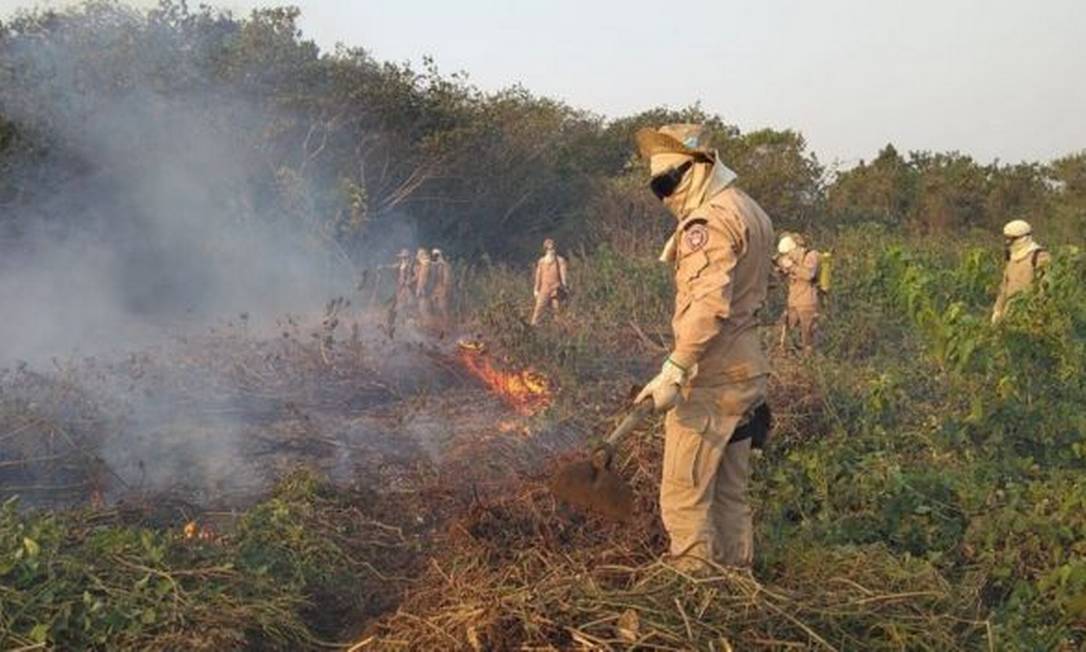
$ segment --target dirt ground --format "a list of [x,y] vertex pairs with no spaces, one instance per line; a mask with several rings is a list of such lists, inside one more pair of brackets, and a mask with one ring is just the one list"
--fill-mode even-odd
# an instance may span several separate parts
[[516,411],[462,365],[455,337],[431,338],[405,327],[391,340],[380,329],[380,315],[336,316],[332,319],[286,319],[258,334],[243,321],[115,359],[89,358],[55,364],[45,371],[18,364],[0,377],[0,495],[19,494],[28,505],[61,506],[93,499],[108,503],[152,495],[168,495],[194,506],[217,509],[242,507],[258,497],[281,475],[300,464],[318,469],[338,483],[359,484],[385,492],[412,491],[423,478],[440,476],[485,493],[573,443],[568,432]]

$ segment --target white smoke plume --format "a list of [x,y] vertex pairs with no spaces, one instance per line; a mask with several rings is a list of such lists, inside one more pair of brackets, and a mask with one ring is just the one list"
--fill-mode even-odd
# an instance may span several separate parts
[[[295,118],[206,78],[177,45],[111,61],[87,61],[124,41],[135,15],[118,8],[97,24],[61,29],[40,40],[33,33],[0,40],[0,115],[36,144],[0,165],[5,193],[0,199],[0,368],[23,362],[48,374],[52,360],[96,358],[114,360],[242,316],[247,328],[271,327],[286,313],[316,315],[330,298],[352,294],[356,264],[322,230],[322,216],[309,197],[313,178],[284,163],[268,133],[279,133]],[[124,421],[100,447],[106,464],[130,486],[153,489],[194,483],[208,490],[244,477],[250,444],[237,440],[251,413],[251,400],[220,373],[187,368],[178,379],[157,382],[155,396],[145,396],[138,380],[107,372],[87,391],[124,408]],[[206,390],[190,394],[170,389],[183,386],[223,388],[210,402]],[[179,66],[164,89],[160,66]],[[106,44],[99,53],[88,39]]]

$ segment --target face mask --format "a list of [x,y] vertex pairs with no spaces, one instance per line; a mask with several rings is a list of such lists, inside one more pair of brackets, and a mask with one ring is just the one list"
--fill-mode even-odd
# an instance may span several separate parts
[[680,185],[684,176],[693,164],[693,160],[688,160],[680,165],[672,168],[662,173],[652,177],[650,181],[650,187],[655,196],[661,201],[672,195]]

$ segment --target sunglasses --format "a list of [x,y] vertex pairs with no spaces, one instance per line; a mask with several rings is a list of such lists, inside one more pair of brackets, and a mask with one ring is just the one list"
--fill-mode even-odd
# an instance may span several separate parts
[[650,181],[650,187],[655,196],[660,200],[662,200],[672,195],[676,190],[680,184],[685,174],[693,165],[693,161],[689,160],[660,174],[653,176]]

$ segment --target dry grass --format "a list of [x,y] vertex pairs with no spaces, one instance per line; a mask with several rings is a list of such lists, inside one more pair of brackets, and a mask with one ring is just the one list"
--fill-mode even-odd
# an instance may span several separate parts
[[910,649],[952,649],[984,641],[985,623],[954,613],[955,589],[923,561],[903,563],[878,546],[825,550],[797,547],[772,580],[762,583],[748,573],[720,567],[712,577],[693,578],[659,559],[665,542],[639,469],[653,464],[643,459],[630,465],[639,488],[642,512],[635,525],[621,526],[569,511],[554,502],[538,477],[524,484],[516,494],[486,505],[477,504],[440,538],[425,573],[413,583],[396,612],[373,626],[355,647],[359,649],[565,649],[569,648],[686,650],[693,649],[899,649],[907,642]]

